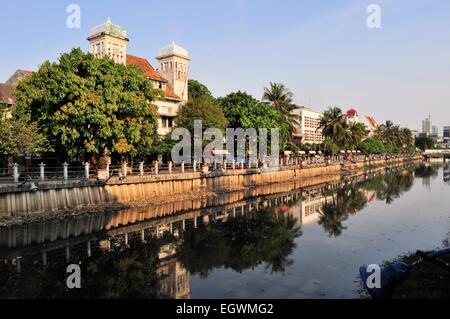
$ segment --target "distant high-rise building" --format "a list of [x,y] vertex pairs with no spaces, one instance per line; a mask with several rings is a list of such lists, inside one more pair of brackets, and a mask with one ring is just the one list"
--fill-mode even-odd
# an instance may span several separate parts
[[431,134],[432,132],[431,115],[429,115],[429,117],[422,121],[422,133],[427,135],[427,136]]
[[432,135],[434,136],[438,136],[439,132],[438,127],[434,125],[432,127]]

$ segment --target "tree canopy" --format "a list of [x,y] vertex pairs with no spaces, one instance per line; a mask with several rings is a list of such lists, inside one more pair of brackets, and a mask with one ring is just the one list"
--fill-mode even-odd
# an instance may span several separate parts
[[212,128],[217,128],[223,131],[227,128],[228,122],[219,104],[205,96],[204,96],[199,98],[190,98],[188,102],[179,109],[175,122],[177,127],[188,129],[192,134],[194,130],[194,120],[202,120],[202,125],[203,129]]
[[218,99],[218,103],[222,106],[223,111],[229,122],[229,126],[235,128],[245,128],[243,129],[252,128],[278,128],[280,125],[281,116],[271,104],[263,103],[257,100],[250,95],[244,92],[238,91],[239,92],[232,93]]
[[188,93],[189,99],[195,99],[205,97],[210,99],[214,99],[210,91],[207,86],[196,80],[190,79],[188,82]]
[[17,157],[27,155],[38,155],[47,150],[48,146],[44,137],[38,132],[36,123],[29,123],[29,114],[18,114],[18,112],[14,112],[12,117],[7,117],[3,115],[7,109],[7,105],[3,103],[0,103],[0,155]]
[[375,136],[381,140],[385,146],[387,152],[398,152],[403,149],[409,149],[414,148],[414,139],[411,130],[406,128],[402,128],[398,125],[394,124],[393,122],[389,120],[379,126],[375,132]]
[[85,156],[102,155],[107,150],[116,154],[136,154],[151,146],[157,135],[158,115],[156,106],[151,104],[159,93],[138,67],[117,64],[109,58],[97,59],[93,55],[83,53],[79,48],[61,55],[58,62],[52,63],[46,60],[37,71],[19,83],[16,92],[17,112],[30,115],[30,123],[34,123],[57,152],[63,152],[68,156]]
[[341,109],[337,107],[330,107],[324,113],[321,119],[319,127],[326,140],[326,144],[330,142],[333,149],[332,153],[335,153],[334,144],[339,148],[352,149],[360,148],[364,153],[371,154],[376,154],[388,152],[390,153],[404,151],[414,151],[414,139],[411,130],[395,125],[391,120],[379,126],[369,137],[369,131],[364,123],[359,122],[349,121],[347,115],[343,113]]
[[344,147],[343,139],[345,138],[347,127],[347,120],[341,109],[337,107],[331,107],[325,111],[320,121],[319,128],[326,140],[330,141],[332,146],[332,152],[334,155],[334,143]]
[[431,149],[435,147],[435,143],[433,139],[429,137],[425,136],[420,136],[415,139],[415,146],[422,150]]
[[299,125],[299,122],[296,116],[292,112],[296,107],[293,103],[294,94],[283,84],[270,82],[269,87],[265,87],[262,99],[263,101],[271,103],[278,112],[281,118],[282,126],[287,127],[288,131],[288,138],[291,143],[293,138],[292,132],[293,134],[294,127]]

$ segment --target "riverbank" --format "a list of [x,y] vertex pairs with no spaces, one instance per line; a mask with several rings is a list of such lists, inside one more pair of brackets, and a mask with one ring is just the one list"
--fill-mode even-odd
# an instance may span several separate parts
[[295,166],[283,167],[275,171],[260,169],[217,171],[205,173],[200,172],[140,176],[130,176],[125,179],[114,177],[106,183],[93,181],[49,182],[38,183],[39,189],[34,192],[26,191],[15,188],[0,191],[0,217],[49,214],[67,211],[75,211],[91,207],[103,208],[109,206],[126,205],[131,206],[141,201],[149,204],[164,200],[173,200],[177,197],[190,196],[207,196],[217,193],[221,193],[233,190],[253,189],[259,186],[279,184],[283,189],[283,184],[290,183],[290,187],[302,187],[321,183],[317,180],[328,180],[339,179],[342,175],[357,174],[379,168],[402,165],[412,162],[418,162],[423,159],[419,156],[415,157],[399,158],[388,160],[362,161],[357,163],[322,165],[307,167]]
[[[413,269],[409,278],[394,290],[393,297],[395,299],[446,299],[450,298],[450,273],[430,262],[425,262],[420,264]],[[410,254],[399,258],[391,263],[396,262],[403,262],[407,264],[412,264],[420,259],[414,254]],[[450,265],[450,255],[439,257],[439,260]]]

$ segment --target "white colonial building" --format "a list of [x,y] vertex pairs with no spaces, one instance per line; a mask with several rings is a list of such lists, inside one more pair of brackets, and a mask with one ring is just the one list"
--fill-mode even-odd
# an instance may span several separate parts
[[373,116],[369,116],[367,115],[363,116],[359,115],[358,111],[354,108],[350,108],[346,113],[347,114],[347,118],[349,123],[360,123],[364,124],[369,131],[369,136],[373,135],[373,134],[376,130],[378,128],[378,124],[376,120],[375,120]]
[[161,49],[159,54],[156,58],[159,63],[159,70],[155,70],[151,64],[146,58],[128,54],[127,49],[129,41],[127,31],[119,26],[114,24],[109,20],[105,23],[97,26],[92,29],[88,38],[89,44],[89,52],[99,58],[106,56],[111,57],[116,63],[120,63],[126,65],[135,65],[139,67],[143,70],[146,77],[151,80],[155,88],[161,89],[163,93],[163,98],[155,102],[158,107],[159,116],[160,115],[158,132],[161,136],[169,133],[173,125],[174,120],[180,106],[188,101],[188,79],[190,58],[187,50],[173,43],[168,46]]

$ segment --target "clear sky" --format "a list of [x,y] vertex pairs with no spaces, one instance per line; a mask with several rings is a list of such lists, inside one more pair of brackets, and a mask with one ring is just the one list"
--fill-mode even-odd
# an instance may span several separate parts
[[[174,41],[189,50],[192,59],[190,76],[206,84],[216,97],[241,89],[260,99],[264,87],[271,81],[282,82],[294,92],[296,103],[322,110],[331,105],[340,106],[345,110],[352,105],[362,114],[372,115],[380,122],[390,119],[412,129],[420,129],[422,119],[431,114],[433,123],[439,126],[440,135],[444,124],[450,125],[450,0],[222,0],[162,1],[114,0],[26,1],[22,0],[8,1],[0,0],[0,27],[2,31],[0,57],[0,82],[4,81],[18,68],[34,70],[46,59],[56,60],[59,54],[75,47],[88,48],[86,38],[91,27],[106,21],[108,17],[127,30],[130,38],[128,53],[148,57],[153,65],[160,48]],[[81,29],[69,29],[66,25],[68,5],[73,3],[81,6]],[[367,6],[374,3],[381,7],[381,29],[367,29]]]

